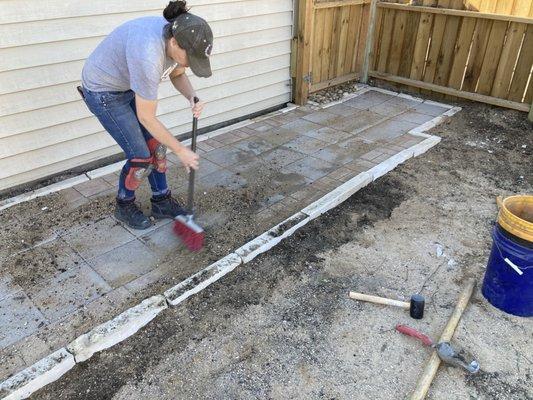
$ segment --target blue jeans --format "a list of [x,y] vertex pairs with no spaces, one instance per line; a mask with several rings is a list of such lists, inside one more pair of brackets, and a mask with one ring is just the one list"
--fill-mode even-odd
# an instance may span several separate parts
[[[147,143],[152,137],[148,131],[144,128],[137,118],[135,102],[135,93],[131,90],[123,92],[114,91],[102,92],[93,92],[83,87],[84,100],[89,109],[98,119],[102,125],[122,149],[126,155],[127,160],[120,175],[119,182],[118,199],[129,200],[135,198],[135,192],[126,188],[125,181],[130,168],[131,160],[137,158],[145,159],[151,156]],[[166,174],[159,172],[154,169],[148,177],[154,198],[168,193]]]

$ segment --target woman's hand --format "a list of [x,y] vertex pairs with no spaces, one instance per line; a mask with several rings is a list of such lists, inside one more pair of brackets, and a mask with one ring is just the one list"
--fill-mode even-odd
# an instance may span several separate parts
[[193,96],[190,100],[191,108],[193,115],[195,118],[199,118],[202,112],[205,105],[206,104],[202,101],[198,101],[197,103],[194,102],[194,98]]
[[199,156],[186,147],[182,147],[176,154],[179,158],[184,167],[185,167],[188,173],[191,169],[196,170],[199,168]]

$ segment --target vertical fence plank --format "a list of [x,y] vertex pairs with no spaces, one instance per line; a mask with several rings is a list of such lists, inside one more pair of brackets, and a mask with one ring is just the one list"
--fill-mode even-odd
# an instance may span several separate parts
[[335,7],[333,13],[333,25],[331,34],[330,45],[329,70],[328,68],[328,79],[333,79],[336,75],[337,60],[339,48],[339,41],[340,23],[341,7]]
[[380,56],[381,49],[380,47],[382,30],[383,28],[383,20],[384,10],[380,8],[376,8],[376,19],[374,33],[374,43],[373,56],[371,60],[371,65],[368,69],[376,70],[378,61]]
[[348,25],[350,13],[350,7],[345,6],[341,8],[340,17],[340,21],[339,44],[337,60],[336,71],[336,76],[343,76],[345,67],[346,59],[346,52],[348,29]]
[[323,44],[322,40],[324,31],[325,13],[325,9],[314,9],[315,16],[314,31],[312,45],[312,83],[319,83],[321,80],[321,72],[322,60],[324,56],[323,51]]
[[[514,101],[521,102],[524,95],[525,89],[530,75],[533,62],[533,44],[533,25],[529,24],[522,45],[522,49],[515,70],[510,87],[508,98],[509,100]],[[530,86],[531,88],[531,81]]]
[[511,23],[508,30],[506,40],[502,50],[500,59],[494,80],[494,84],[492,90],[491,95],[495,97],[506,98],[510,85],[514,67],[521,47],[521,43],[527,27],[527,24]]
[[480,72],[479,79],[476,91],[478,93],[486,95],[490,94],[494,81],[494,79],[500,58],[508,25],[508,22],[500,21],[494,21],[489,35],[487,47]]
[[[423,78],[423,81],[431,83],[434,81],[437,69],[437,65],[441,47],[444,37],[447,19],[447,15],[436,15],[434,18],[433,29],[431,35],[431,42],[427,59],[426,67]],[[449,7],[449,0],[439,0],[438,5],[445,8]]]
[[392,9],[385,9],[384,15],[382,25],[383,25],[382,30],[380,41],[380,48],[379,59],[377,65],[377,71],[382,72],[387,72],[387,66],[389,53],[392,40],[392,35],[394,23],[394,19],[396,15],[396,11]]
[[402,52],[402,55],[398,72],[399,76],[409,77],[411,71],[411,67],[413,60],[418,29],[420,21],[420,13],[416,12],[409,12],[407,16]]
[[477,19],[472,44],[464,81],[463,86],[463,90],[475,92],[485,53],[488,42],[489,33],[492,26],[492,20],[487,20]]
[[395,17],[394,26],[392,34],[392,39],[389,57],[386,71],[394,75],[397,75],[399,70],[401,58],[403,56],[402,52],[402,48],[404,40],[405,31],[405,27],[407,19],[407,12],[397,12]]
[[476,24],[476,18],[469,18],[465,17],[462,22],[460,32],[455,45],[454,52],[453,62],[449,79],[448,86],[455,89],[461,89],[471,45]]
[[[434,19],[434,15],[429,13],[421,13],[420,19],[414,51],[410,74],[410,79],[422,80],[425,68],[427,51],[430,41],[430,37]],[[431,6],[436,5],[436,0],[423,0],[422,5],[425,6]]]
[[325,15],[324,30],[322,47],[323,53],[321,68],[321,77],[320,82],[327,81],[329,74],[329,62],[331,46],[331,34],[333,27],[333,8],[328,8],[324,10]]
[[358,57],[359,46],[361,41],[361,31],[363,12],[363,5],[355,6],[355,26],[354,24],[356,39],[354,43],[353,54],[351,59],[350,72],[356,72]]
[[[446,86],[450,75],[453,62],[453,57],[463,17],[449,16],[446,21],[445,33],[438,56],[435,77],[433,83],[443,86]],[[461,0],[451,0],[448,5],[449,8],[454,9],[463,9],[463,4]]]
[[358,31],[359,22],[356,18],[356,10],[358,6],[349,6],[348,24],[348,28],[346,46],[346,52],[345,57],[344,68],[341,74],[346,75],[353,71],[351,71],[352,62],[355,50],[355,46],[357,45]]

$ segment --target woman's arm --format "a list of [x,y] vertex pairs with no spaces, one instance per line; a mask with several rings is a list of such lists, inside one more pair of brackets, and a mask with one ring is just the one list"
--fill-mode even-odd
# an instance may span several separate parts
[[178,67],[170,74],[170,78],[175,88],[186,98],[190,101],[194,117],[199,118],[201,113],[203,110],[205,103],[201,101],[195,104],[193,99],[197,96],[195,91],[190,81],[185,73],[185,67]]
[[199,157],[193,152],[179,142],[156,117],[157,101],[147,100],[137,95],[136,96],[136,105],[137,115],[140,122],[155,139],[166,146],[178,156],[186,169],[198,169],[198,163]]

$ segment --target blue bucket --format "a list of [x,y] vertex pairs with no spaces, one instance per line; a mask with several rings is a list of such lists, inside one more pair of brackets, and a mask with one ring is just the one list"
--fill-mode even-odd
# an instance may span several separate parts
[[484,278],[482,289],[483,295],[492,305],[509,314],[526,317],[533,316],[533,244],[515,237],[504,230],[497,224],[493,231],[493,245]]

